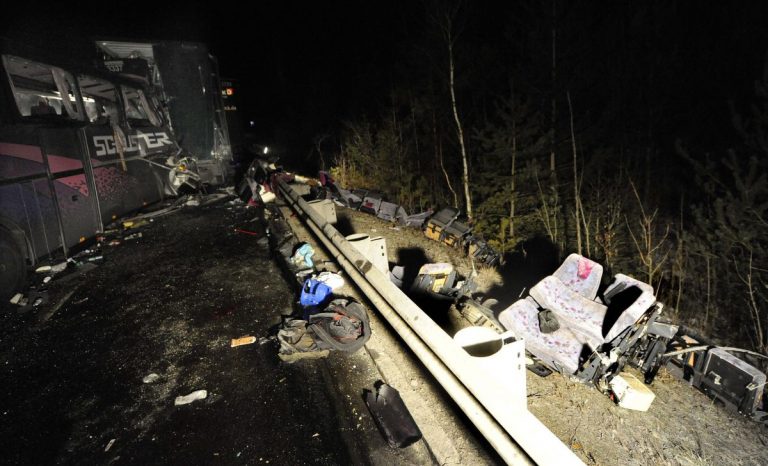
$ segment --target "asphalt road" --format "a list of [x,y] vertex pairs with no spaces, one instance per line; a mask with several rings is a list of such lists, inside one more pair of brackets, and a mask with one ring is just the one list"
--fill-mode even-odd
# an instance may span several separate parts
[[[254,210],[219,205],[175,212],[143,228],[140,240],[104,248],[104,264],[72,280],[53,280],[50,292],[51,302],[22,315],[5,303],[0,314],[0,438],[3,464],[401,464],[415,461],[408,451],[388,448],[367,412],[361,396],[364,388],[371,386],[377,374],[364,357],[333,354],[328,360],[303,361],[290,365],[280,361],[272,344],[230,347],[230,339],[248,335],[263,336],[291,310],[295,295],[260,237],[234,232],[235,226],[262,234]],[[184,406],[174,406],[174,397],[205,389],[209,397]],[[143,383],[142,379],[152,372],[160,376],[154,383]]]

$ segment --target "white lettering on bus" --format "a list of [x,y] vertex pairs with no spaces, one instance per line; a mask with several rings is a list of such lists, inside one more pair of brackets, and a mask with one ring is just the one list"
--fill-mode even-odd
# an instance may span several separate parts
[[[138,151],[150,149],[156,149],[173,144],[169,137],[165,132],[149,133],[139,131],[135,134],[129,135],[125,150],[126,154]],[[104,135],[102,136],[94,136],[93,141],[96,151],[95,155],[99,156],[111,155],[118,154],[113,135]]]

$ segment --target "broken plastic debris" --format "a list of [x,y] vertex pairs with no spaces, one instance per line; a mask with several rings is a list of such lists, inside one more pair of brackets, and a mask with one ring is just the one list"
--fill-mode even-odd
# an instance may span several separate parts
[[319,274],[316,278],[319,281],[329,286],[332,290],[336,290],[344,286],[345,283],[343,278],[338,274],[326,271]]
[[37,273],[46,273],[51,271],[52,267],[50,265],[46,265],[44,266],[39,267],[35,270],[36,272]]
[[147,220],[141,219],[140,220],[136,220],[128,221],[123,222],[123,226],[125,229],[138,228],[146,225],[149,223]]
[[206,399],[207,395],[207,390],[197,390],[192,392],[187,395],[181,396],[176,397],[174,403],[176,406],[188,404],[198,400]]
[[236,338],[231,340],[231,347],[235,347],[239,346],[252,344],[256,342],[256,337],[252,336],[244,336],[246,337]]
[[51,276],[47,276],[43,279],[43,283],[47,284],[48,283],[51,281],[52,277]]
[[623,372],[614,377],[609,384],[618,405],[624,408],[639,411],[647,411],[650,407],[655,398],[655,394],[644,384],[634,376],[627,373]]
[[142,379],[143,383],[148,384],[152,383],[158,380],[161,377],[156,373],[151,373],[147,375]]
[[16,293],[10,300],[10,303],[15,305],[18,304],[23,297],[24,296],[20,293]]
[[68,266],[68,262],[63,262],[55,265],[51,267],[51,272],[55,273],[59,273],[64,271],[67,267]]
[[115,438],[114,438],[109,441],[104,450],[104,452],[107,452],[112,447],[116,440]]

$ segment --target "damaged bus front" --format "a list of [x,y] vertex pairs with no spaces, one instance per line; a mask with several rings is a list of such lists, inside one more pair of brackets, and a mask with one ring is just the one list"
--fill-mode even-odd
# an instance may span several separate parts
[[73,247],[94,236],[115,218],[160,200],[167,194],[175,191],[173,184],[180,169],[175,159],[180,149],[172,137],[163,113],[149,97],[146,89],[137,83],[109,74],[76,66],[59,64],[42,54],[13,49],[4,44],[1,57],[0,84],[0,252],[2,256],[0,271],[0,296],[6,297],[22,285],[28,268],[42,258],[61,250],[66,257]]
[[170,41],[138,42],[99,40],[95,43],[102,53],[104,66],[111,71],[143,80],[149,87],[155,96],[166,105],[170,119],[169,124],[184,152],[196,160],[201,182],[212,185],[223,185],[231,175],[233,158],[231,136],[221,92],[222,87],[216,59],[202,43]]

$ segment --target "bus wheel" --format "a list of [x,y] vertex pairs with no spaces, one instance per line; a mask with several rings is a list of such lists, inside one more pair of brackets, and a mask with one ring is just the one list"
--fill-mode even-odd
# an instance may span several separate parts
[[18,244],[7,230],[0,228],[0,299],[6,300],[22,287],[26,278],[26,267],[23,253],[19,249]]

